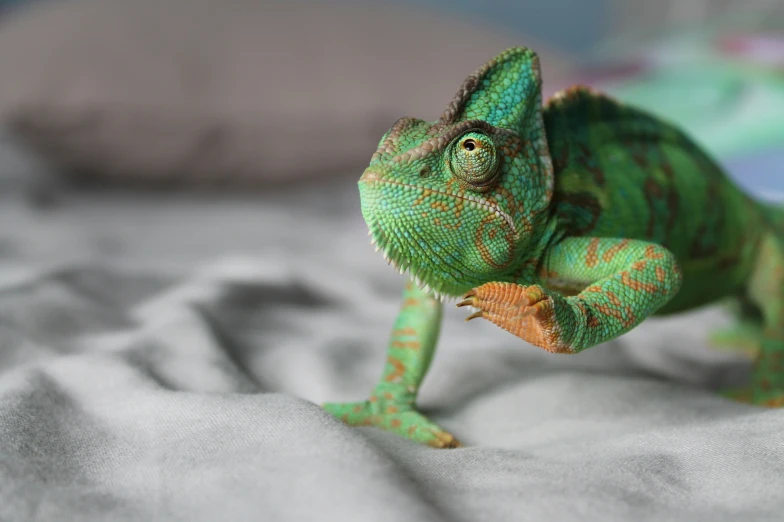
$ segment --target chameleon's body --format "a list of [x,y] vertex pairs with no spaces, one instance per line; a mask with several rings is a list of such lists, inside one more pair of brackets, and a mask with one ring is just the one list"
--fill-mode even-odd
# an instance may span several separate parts
[[437,123],[403,117],[386,133],[359,183],[363,213],[374,242],[398,269],[413,276],[405,288],[403,306],[392,333],[384,375],[368,401],[324,406],[351,425],[375,425],[437,447],[456,447],[456,439],[415,411],[415,399],[435,349],[441,320],[443,296],[464,296],[458,306],[470,305],[478,310],[468,318],[482,317],[534,345],[552,352],[575,353],[624,334],[651,315],[683,311],[724,298],[738,298],[743,328],[724,332],[724,341],[751,343],[758,359],[749,389],[732,393],[735,397],[757,404],[784,405],[784,244],[784,211],[759,203],[740,191],[714,162],[679,130],[651,115],[578,86],[554,96],[543,108],[538,58],[530,49],[512,48],[496,57],[467,79]]

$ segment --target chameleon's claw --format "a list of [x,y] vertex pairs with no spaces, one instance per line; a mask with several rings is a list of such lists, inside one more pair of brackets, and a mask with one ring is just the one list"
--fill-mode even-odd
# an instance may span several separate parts
[[477,293],[475,289],[471,289],[463,295],[463,299],[467,299],[476,295]]
[[464,300],[456,304],[456,307],[470,306],[473,302],[473,300],[469,299],[464,299]]
[[473,319],[483,317],[485,312],[481,310],[480,310],[468,316],[465,320],[465,322],[467,322]]

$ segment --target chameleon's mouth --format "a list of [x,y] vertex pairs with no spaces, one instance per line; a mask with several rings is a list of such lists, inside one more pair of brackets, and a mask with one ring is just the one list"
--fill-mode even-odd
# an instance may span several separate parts
[[[363,213],[369,229],[369,235],[376,251],[381,252],[384,258],[402,275],[408,274],[411,279],[421,290],[431,293],[442,302],[447,299],[461,296],[466,290],[464,282],[473,272],[458,259],[448,260],[434,250],[434,245],[421,237],[417,237],[415,232],[407,230],[405,236],[411,235],[411,242],[424,249],[423,242],[428,249],[418,253],[421,260],[403,253],[411,250],[409,240],[401,240],[400,234],[392,230],[393,224],[379,216],[377,204],[368,204],[363,197]],[[372,171],[366,171],[360,179],[360,185],[370,186],[378,184],[391,184],[420,195],[439,194],[444,196],[464,200],[469,207],[483,210],[503,221],[504,225],[515,235],[516,229],[512,218],[497,206],[486,199],[471,195],[460,194],[450,191],[419,186],[383,177]],[[438,259],[438,268],[426,262],[434,258]]]

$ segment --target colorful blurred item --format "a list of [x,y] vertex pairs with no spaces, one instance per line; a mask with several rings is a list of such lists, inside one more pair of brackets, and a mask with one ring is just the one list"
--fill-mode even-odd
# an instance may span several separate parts
[[[781,28],[723,20],[711,27],[694,30],[672,30],[640,45],[618,40],[607,46],[590,65],[581,67],[577,74],[556,88],[576,83],[587,84],[611,94],[622,100],[650,110],[680,125],[713,154],[724,162],[742,185],[758,193],[768,191],[784,192],[784,183],[778,173],[784,169],[784,32]],[[776,171],[753,171],[744,167],[752,161],[759,165],[760,158],[768,158],[767,163]]]

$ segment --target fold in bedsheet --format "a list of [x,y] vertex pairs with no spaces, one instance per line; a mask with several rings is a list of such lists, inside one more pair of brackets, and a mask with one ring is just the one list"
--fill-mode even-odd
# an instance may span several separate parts
[[431,450],[372,428],[350,429],[320,410],[316,402],[363,398],[381,371],[386,337],[397,309],[402,281],[367,244],[352,185],[305,194],[265,197],[255,201],[203,201],[182,197],[105,194],[62,195],[42,209],[15,198],[0,199],[0,430],[0,521],[211,521],[215,520],[474,521],[782,520],[784,506],[784,411],[756,409],[720,399],[710,389],[745,377],[747,362],[706,348],[706,329],[725,317],[714,309],[670,320],[650,321],[621,340],[572,357],[547,355],[486,324],[464,324],[461,311],[448,309],[440,348],[423,391],[422,406],[468,445],[460,450]]

